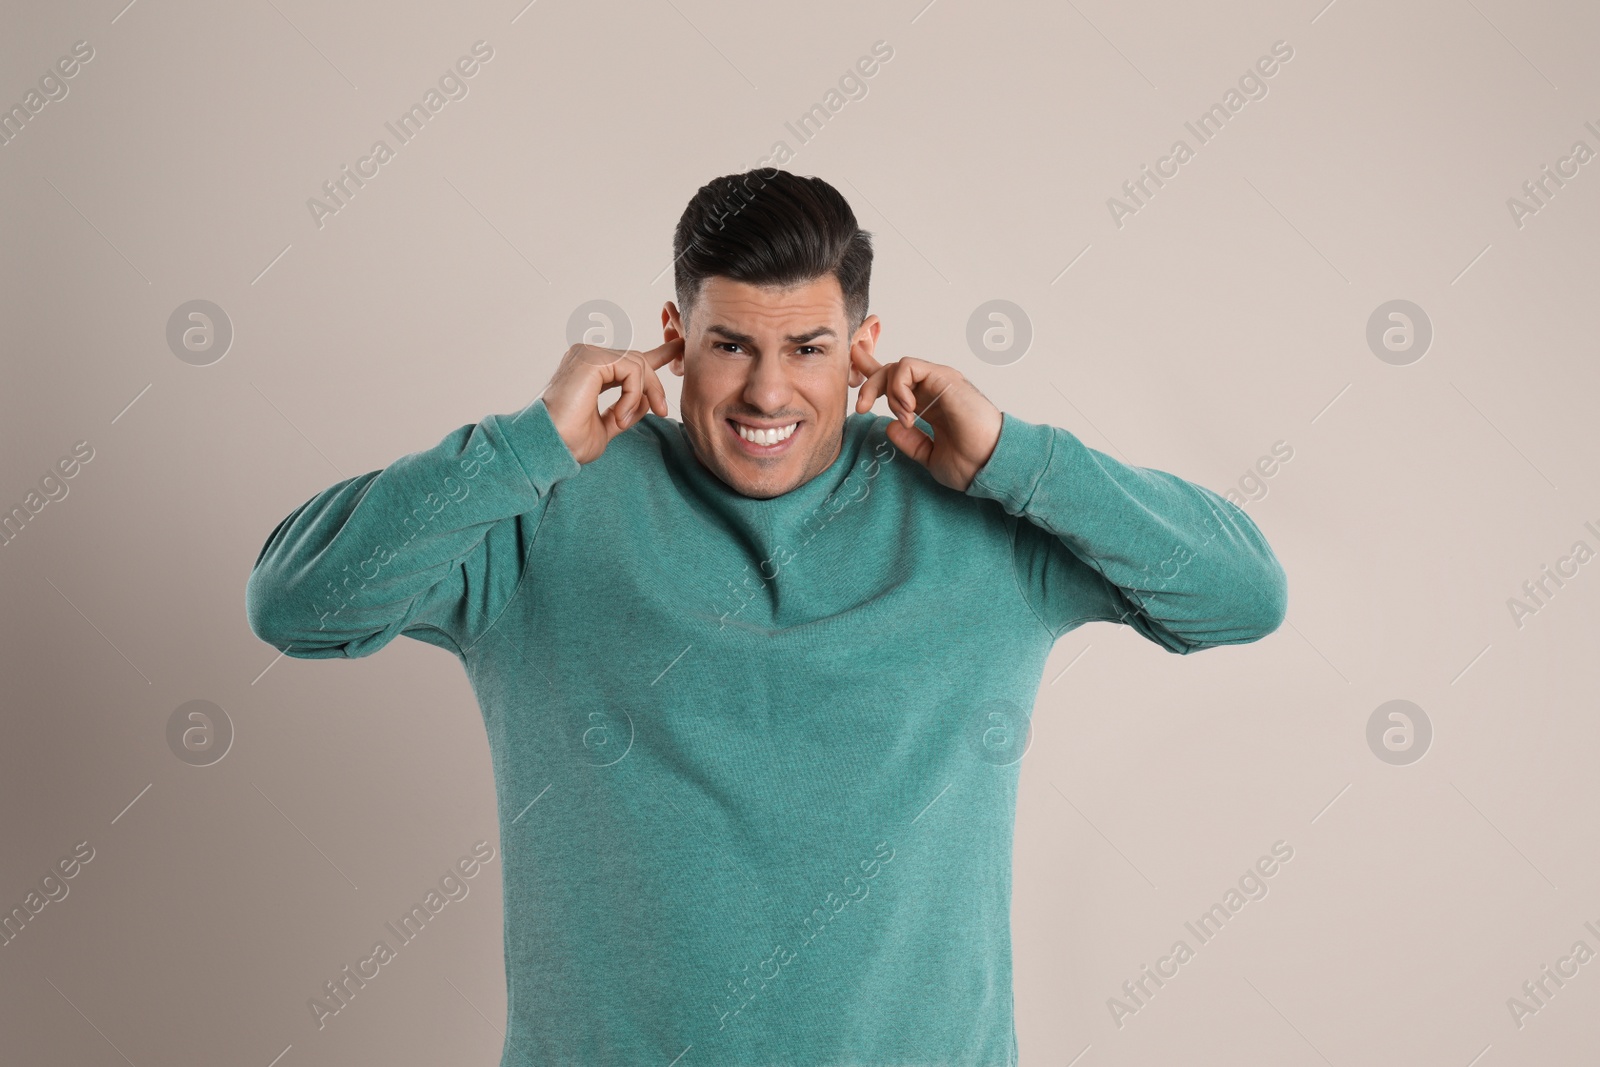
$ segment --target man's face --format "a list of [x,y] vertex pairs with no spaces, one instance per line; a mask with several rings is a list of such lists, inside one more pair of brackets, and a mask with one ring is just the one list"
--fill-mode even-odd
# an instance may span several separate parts
[[684,338],[684,354],[670,366],[683,379],[681,419],[698,459],[736,492],[755,498],[773,498],[798,487],[830,466],[839,454],[849,392],[865,379],[852,365],[852,350],[871,357],[880,328],[878,316],[869,315],[851,338],[842,293],[837,279],[831,274],[789,289],[763,288],[715,275],[704,280],[685,332],[678,309],[670,300],[663,309],[664,339]]

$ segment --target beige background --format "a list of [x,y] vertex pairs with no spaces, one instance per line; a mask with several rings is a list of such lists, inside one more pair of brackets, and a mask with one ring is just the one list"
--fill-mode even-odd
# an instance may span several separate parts
[[[407,640],[358,662],[280,660],[248,631],[241,595],[271,527],[311,494],[538,394],[564,348],[567,316],[591,298],[616,301],[651,346],[670,287],[670,227],[701,182],[752,165],[880,39],[895,55],[787,166],[834,182],[877,238],[872,309],[885,320],[881,351],[956,365],[1007,411],[1069,428],[1113,455],[1227,490],[1280,440],[1294,450],[1249,507],[1290,573],[1289,620],[1266,641],[1177,658],[1125,629],[1092,624],[1059,642],[1041,688],[1018,814],[1014,926],[1019,1037],[1023,1064],[1579,1064],[1600,1048],[1600,962],[1590,962],[1519,1029],[1506,1002],[1600,923],[1596,691],[1600,564],[1590,563],[1519,630],[1506,601],[1600,523],[1594,408],[1599,163],[1590,163],[1519,229],[1505,202],[1600,123],[1592,4],[1487,0],[990,5],[958,0],[755,6],[691,0],[430,4],[115,0],[10,6],[0,41],[0,103],[13,104],[79,39],[96,54],[0,154],[0,318],[6,326],[0,500],[9,509],[80,439],[95,456],[0,554],[6,714],[0,744],[1,902],[7,910],[80,840],[96,854],[0,957],[0,1058],[21,1064],[494,1064],[505,1013],[498,862],[320,1032],[305,1003],[477,839],[498,840],[486,736],[461,666],[440,650]],[[480,38],[495,57],[320,230],[305,204]],[[1138,214],[1116,227],[1105,203],[1281,39],[1295,56]],[[1295,852],[1256,900],[1119,1029],[1108,1005],[1277,841]],[[226,357],[203,368],[178,360],[164,340],[169,314],[195,297],[221,305],[236,333]],[[237,734],[225,759],[205,768],[178,760],[164,734],[175,707],[198,698],[223,707]],[[1025,308],[1035,339],[1020,361],[991,366],[966,347],[967,316],[994,297]],[[1367,747],[1368,716],[1397,697],[1424,708],[1436,733],[1424,759],[1394,767]],[[1435,338],[1420,361],[1391,366],[1367,347],[1367,317],[1392,298],[1424,308]]]

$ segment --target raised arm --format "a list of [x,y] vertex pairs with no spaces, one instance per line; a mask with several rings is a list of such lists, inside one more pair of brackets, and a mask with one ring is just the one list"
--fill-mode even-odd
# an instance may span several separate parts
[[382,469],[342,481],[320,492],[284,519],[268,538],[246,583],[246,610],[254,634],[295,658],[363,657],[378,650],[403,633],[463,654],[499,615],[522,577],[522,550],[532,543],[554,485],[580,471],[540,398],[516,415],[492,415],[453,431],[433,448],[404,456]]
[[1014,557],[1019,587],[1053,637],[1087,621],[1121,621],[1174,653],[1185,654],[1210,647],[1256,641],[1277,629],[1285,616],[1287,600],[1286,574],[1258,527],[1242,510],[1215,492],[1166,472],[1127,465],[1084,444],[1067,429],[1029,422],[1006,412],[996,448],[966,490],[969,495],[995,500],[1018,521],[1014,530]]
[[[291,656],[306,659],[368,656],[403,633],[464,655],[493,625],[523,580],[526,558],[556,485],[602,454],[608,442],[638,420],[647,406],[665,418],[668,406],[656,370],[682,351],[681,340],[644,353],[577,345],[567,351],[541,398],[514,415],[494,415],[457,429],[432,449],[408,454],[383,469],[337,483],[302,504],[272,531],[245,586],[246,610],[253,633]],[[620,388],[620,398],[603,413],[597,409],[601,393]]]
[[891,442],[927,468],[939,483],[972,496],[996,501],[1016,521],[1011,527],[1016,578],[1023,596],[1053,638],[1087,621],[1121,621],[1170,651],[1183,654],[1218,645],[1252,642],[1274,631],[1286,616],[1287,576],[1257,526],[1243,511],[1216,493],[1167,472],[1127,465],[1087,446],[1066,429],[1030,422],[1001,411],[956,369],[910,357],[881,366],[867,354],[852,353],[854,364],[867,377],[857,398],[856,411],[866,410],[882,395],[897,419],[885,429]]

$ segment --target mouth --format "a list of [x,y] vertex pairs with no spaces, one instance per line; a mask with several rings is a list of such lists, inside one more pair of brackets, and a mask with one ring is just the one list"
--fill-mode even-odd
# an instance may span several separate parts
[[737,448],[746,455],[762,457],[771,457],[783,454],[792,447],[795,439],[804,428],[804,420],[793,420],[782,423],[762,424],[727,418],[725,424]]

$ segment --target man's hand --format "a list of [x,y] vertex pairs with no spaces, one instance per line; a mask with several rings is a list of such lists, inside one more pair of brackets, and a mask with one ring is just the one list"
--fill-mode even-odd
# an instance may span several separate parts
[[[643,416],[646,404],[657,416],[666,417],[669,411],[663,387],[655,372],[683,352],[682,338],[667,342],[651,351],[619,350],[579,344],[568,350],[542,395],[552,421],[570,452],[581,465],[597,460],[612,439]],[[603,413],[598,410],[599,395],[620,385],[621,396]]]
[[[869,412],[877,397],[884,396],[898,421],[887,426],[887,436],[892,443],[927,468],[939,483],[964,493],[997,446],[1003,420],[1002,412],[958,371],[950,367],[909,357],[881,366],[869,355],[852,349],[852,367],[867,376],[857,395],[856,412]],[[919,416],[934,428],[934,438],[914,426]]]

